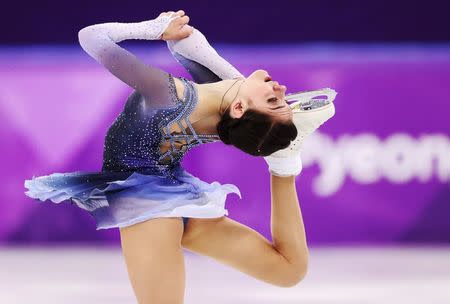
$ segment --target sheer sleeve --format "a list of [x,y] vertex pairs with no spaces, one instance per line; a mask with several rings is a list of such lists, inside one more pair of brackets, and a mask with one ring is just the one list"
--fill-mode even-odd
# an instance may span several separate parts
[[157,68],[145,64],[134,55],[117,44],[119,42],[128,39],[136,39],[155,40],[159,39],[162,34],[173,19],[177,18],[177,16],[161,16],[155,19],[136,23],[123,23],[113,22],[97,24],[85,27],[78,32],[79,43],[86,52],[118,78],[143,95],[147,102],[150,101],[154,105],[163,105],[167,103],[169,91],[169,74]]
[[169,49],[176,60],[183,65],[197,83],[207,83],[214,82],[226,79],[230,79],[244,77],[236,68],[219,55],[216,51],[208,42],[205,36],[198,30],[194,28],[193,33],[187,37],[180,40],[168,40],[167,43]]

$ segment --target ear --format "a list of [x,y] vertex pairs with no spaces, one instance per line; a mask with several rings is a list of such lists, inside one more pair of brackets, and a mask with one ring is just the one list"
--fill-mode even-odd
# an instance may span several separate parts
[[244,104],[242,100],[243,99],[237,98],[230,106],[230,116],[233,118],[239,118],[244,114],[245,110]]

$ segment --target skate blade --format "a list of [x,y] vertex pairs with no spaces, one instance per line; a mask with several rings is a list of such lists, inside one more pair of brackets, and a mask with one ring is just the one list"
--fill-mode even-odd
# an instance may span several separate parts
[[333,89],[327,88],[317,90],[309,91],[304,91],[290,94],[286,95],[286,100],[291,108],[291,109],[295,110],[306,111],[323,107],[333,102],[337,94]]

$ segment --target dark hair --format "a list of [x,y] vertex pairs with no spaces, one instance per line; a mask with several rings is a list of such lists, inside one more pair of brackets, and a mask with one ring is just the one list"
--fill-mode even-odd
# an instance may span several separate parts
[[289,146],[292,140],[297,137],[297,129],[292,121],[280,121],[275,119],[271,116],[262,112],[252,109],[247,109],[240,118],[232,118],[230,115],[230,108],[228,108],[216,126],[220,138],[225,144],[230,145],[230,144],[247,153],[254,156],[266,156]]

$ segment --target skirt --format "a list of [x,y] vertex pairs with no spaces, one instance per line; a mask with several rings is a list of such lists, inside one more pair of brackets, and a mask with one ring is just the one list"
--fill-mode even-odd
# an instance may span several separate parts
[[80,171],[68,173],[55,173],[37,177],[33,176],[31,180],[25,180],[24,185],[29,190],[24,193],[29,197],[41,201],[49,200],[55,203],[68,201],[89,212],[95,219],[97,229],[116,228],[125,227],[154,218],[165,217],[182,217],[185,224],[185,218],[217,218],[228,214],[225,204],[227,194],[234,193],[242,199],[239,188],[233,184],[221,184],[216,181],[208,183],[192,175],[179,165],[173,172],[172,178],[162,175],[147,174],[137,171],[131,172],[113,171],[91,172]]

